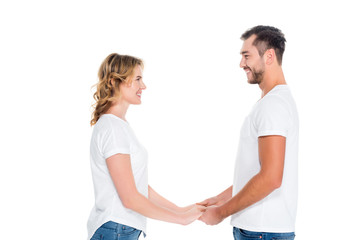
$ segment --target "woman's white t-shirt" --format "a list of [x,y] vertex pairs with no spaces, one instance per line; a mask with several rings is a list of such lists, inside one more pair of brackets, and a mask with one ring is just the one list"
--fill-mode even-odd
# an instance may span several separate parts
[[148,179],[147,156],[146,150],[138,141],[130,126],[127,122],[116,116],[111,114],[103,114],[94,126],[90,146],[90,158],[95,197],[95,205],[92,210],[88,222],[88,239],[90,239],[98,228],[103,224],[109,221],[112,221],[135,228],[142,231],[146,232],[146,217],[136,212],[124,207],[114,185],[108,170],[106,159],[116,154],[130,154],[132,170],[137,189],[143,196],[148,197]]

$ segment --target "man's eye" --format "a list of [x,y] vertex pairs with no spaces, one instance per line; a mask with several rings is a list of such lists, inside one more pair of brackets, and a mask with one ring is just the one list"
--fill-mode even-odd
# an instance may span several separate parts
[[248,59],[249,55],[244,55],[245,59]]

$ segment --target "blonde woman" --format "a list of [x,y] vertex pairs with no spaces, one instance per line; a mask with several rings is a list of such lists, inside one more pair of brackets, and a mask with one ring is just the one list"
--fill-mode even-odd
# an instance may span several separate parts
[[146,217],[169,222],[185,225],[189,224],[200,217],[205,208],[196,204],[182,208],[177,206],[160,195],[149,186],[147,180],[147,152],[137,139],[131,127],[126,119],[126,113],[131,104],[141,104],[142,91],[146,89],[142,76],[143,63],[140,59],[130,56],[113,53],[106,58],[101,65],[98,74],[99,80],[94,98],[96,101],[91,123],[93,130],[90,147],[91,165],[95,196],[95,203],[88,221],[88,240],[138,239],[141,233],[146,231]]

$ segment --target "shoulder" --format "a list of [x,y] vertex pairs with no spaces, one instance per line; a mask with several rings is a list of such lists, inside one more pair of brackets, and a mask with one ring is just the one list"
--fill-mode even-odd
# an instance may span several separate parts
[[286,98],[286,97],[283,96],[278,94],[269,94],[265,96],[260,101],[258,104],[257,109],[258,112],[268,112],[289,110],[290,105]]
[[94,131],[98,132],[99,133],[105,133],[117,131],[125,132],[129,131],[127,129],[128,127],[126,122],[116,117],[109,114],[105,114],[101,116],[97,122],[94,127]]
[[253,112],[253,118],[255,122],[259,124],[264,121],[271,121],[278,122],[289,121],[292,117],[292,110],[291,105],[284,91],[280,90],[281,91],[273,91],[269,93],[260,100],[259,101]]

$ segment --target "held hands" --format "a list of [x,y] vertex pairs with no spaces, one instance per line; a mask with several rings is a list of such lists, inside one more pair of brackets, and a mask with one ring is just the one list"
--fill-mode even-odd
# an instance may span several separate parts
[[206,209],[206,207],[196,204],[194,204],[187,207],[181,208],[182,212],[181,214],[180,212],[181,218],[181,219],[180,223],[183,225],[187,225],[191,223],[200,218],[203,213]]
[[196,204],[201,205],[207,207],[215,205],[218,206],[219,204],[219,200],[215,197],[211,197],[213,198],[209,198],[199,203]]
[[208,225],[215,225],[223,221],[224,217],[223,218],[219,207],[223,204],[221,200],[220,201],[217,197],[213,197],[205,200],[199,203],[194,204],[186,207],[181,208],[182,216],[182,220],[181,224],[183,225],[187,225],[191,223],[197,219],[203,222]]
[[224,219],[221,214],[219,206],[221,205],[221,202],[215,197],[204,200],[203,202],[198,203],[198,204],[203,206],[206,207],[206,211],[203,213],[199,219],[201,221],[208,225],[215,225],[219,223]]
[[205,224],[210,225],[215,225],[223,221],[224,218],[222,217],[220,212],[220,208],[214,205],[213,206],[207,207],[206,210],[199,219],[199,220],[204,222]]

